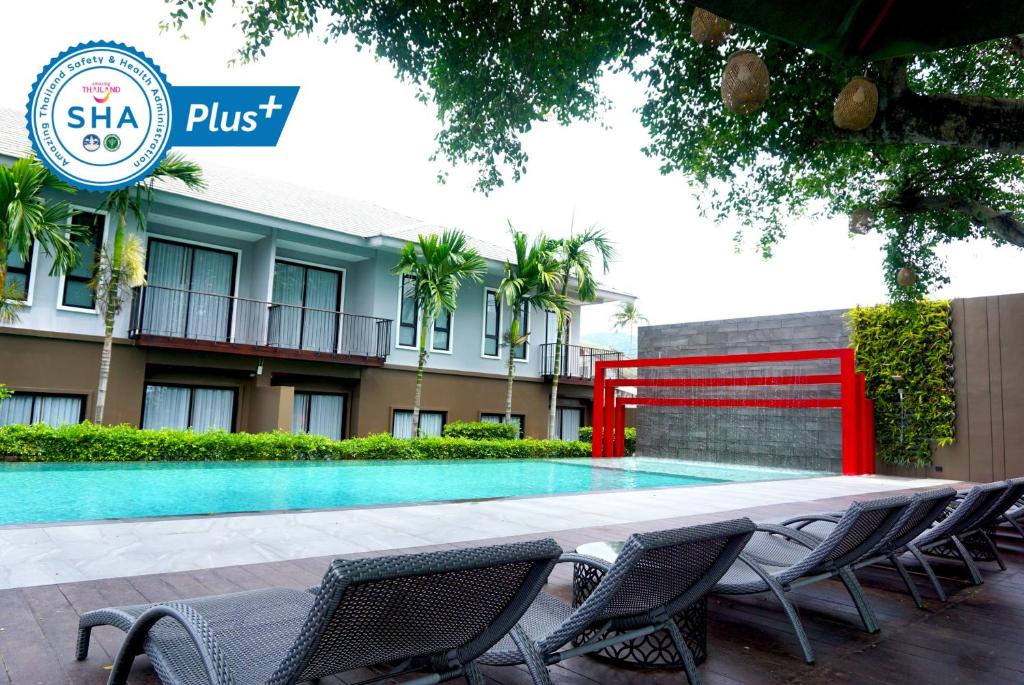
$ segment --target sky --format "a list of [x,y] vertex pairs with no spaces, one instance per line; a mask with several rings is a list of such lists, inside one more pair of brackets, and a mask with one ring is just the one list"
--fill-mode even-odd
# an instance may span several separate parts
[[[174,33],[160,34],[158,25],[168,12],[161,0],[36,0],[31,3],[3,3],[0,25],[25,29],[4,31],[5,57],[0,73],[0,106],[22,110],[37,72],[58,52],[83,41],[106,39],[130,44],[154,59],[174,85],[299,85],[301,90],[277,148],[180,149],[190,157],[375,203],[431,223],[454,227],[491,242],[506,244],[509,223],[532,234],[566,235],[571,227],[600,226],[616,244],[617,259],[603,282],[638,297],[638,306],[652,324],[659,324],[848,307],[885,301],[880,237],[848,235],[845,219],[793,221],[771,260],[763,260],[753,247],[755,234],[738,253],[732,241],[736,226],[700,218],[693,190],[682,175],[661,175],[658,161],[641,153],[648,138],[634,109],[643,103],[643,88],[627,77],[609,77],[601,84],[614,106],[598,123],[541,123],[523,139],[530,160],[525,177],[487,196],[473,190],[474,170],[429,161],[439,127],[434,108],[417,101],[414,86],[398,81],[391,66],[345,41],[324,44],[316,39],[279,39],[260,63],[228,66],[242,35],[232,24],[237,15],[225,0],[208,26],[190,25],[187,40]],[[943,250],[952,282],[934,296],[967,297],[1024,291],[1024,256],[1016,249],[973,240]],[[608,331],[612,304],[587,307],[581,321],[582,334]],[[446,185],[436,182],[441,169],[450,172]]]

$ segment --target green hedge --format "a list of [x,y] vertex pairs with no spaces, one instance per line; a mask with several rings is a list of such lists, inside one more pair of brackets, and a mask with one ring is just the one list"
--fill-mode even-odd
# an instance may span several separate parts
[[519,437],[519,427],[513,424],[486,422],[474,422],[455,421],[445,424],[443,430],[443,436],[453,438],[464,438],[474,440],[511,440]]
[[[931,463],[933,446],[952,444],[954,437],[955,405],[952,358],[952,336],[948,301],[923,301],[917,303],[855,308],[848,313],[852,331],[851,342],[856,351],[857,370],[865,375],[867,395],[874,401],[877,453],[888,463],[925,466]],[[902,388],[904,397],[901,408],[899,393]]]
[[[637,432],[635,427],[627,427],[625,430],[625,456],[632,456],[636,453]],[[592,441],[592,427],[581,427],[579,430],[579,440],[584,443],[590,445]]]
[[24,461],[58,462],[263,460],[348,460],[361,459],[384,460],[451,459],[526,459],[584,457],[589,456],[589,448],[577,442],[533,440],[472,440],[464,438],[442,438],[400,439],[384,434],[338,441],[318,436],[283,433],[242,433],[141,430],[130,426],[99,426],[89,422],[53,428],[40,424],[30,426],[18,425],[0,427],[0,457],[15,458]]

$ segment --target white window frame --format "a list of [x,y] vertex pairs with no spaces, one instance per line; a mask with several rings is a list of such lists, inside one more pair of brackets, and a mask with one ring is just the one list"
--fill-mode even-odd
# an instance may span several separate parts
[[418,351],[418,343],[422,322],[422,317],[418,306],[413,299],[413,303],[416,310],[416,322],[414,332],[414,344],[410,346],[401,343],[402,315],[402,307],[404,299],[404,284],[405,278],[416,278],[410,274],[398,274],[398,298],[397,311],[395,321],[395,348],[400,349]]
[[[531,318],[531,306],[527,304],[524,308],[525,321],[526,325],[526,339],[523,344],[525,355],[523,358],[515,358],[515,347],[509,344],[509,354],[513,356],[513,363],[528,364],[530,359],[530,346],[532,331],[530,326]],[[523,321],[521,319],[520,324],[521,330]]]
[[[485,287],[482,301],[481,353],[481,357],[485,359],[501,359],[502,343],[502,313],[503,307],[501,299],[496,288]],[[491,355],[486,353],[487,333],[487,309],[488,293],[493,293],[495,298],[498,319],[497,324],[497,354]]]
[[439,354],[452,355],[454,348],[454,334],[455,328],[454,324],[455,312],[448,312],[449,320],[448,349],[440,349],[434,347],[434,338],[436,327],[436,319],[431,321],[430,342],[430,346],[429,351],[433,354]]
[[31,255],[29,262],[29,274],[28,287],[25,294],[25,300],[20,302],[20,306],[27,309],[33,305],[34,293],[37,276],[39,246],[37,241],[33,240],[30,247]]
[[[58,282],[57,298],[56,309],[69,312],[94,315],[98,314],[97,307],[85,308],[66,305],[63,302],[65,291],[66,274],[62,272],[59,277]],[[97,215],[102,215],[104,219],[103,235],[101,244],[102,248],[107,248],[110,232],[110,215],[108,211],[76,205],[72,205],[72,214],[67,221],[68,225],[72,225],[72,221],[74,212],[85,212]],[[70,237],[70,231],[65,235]]]
[[[341,349],[343,333],[346,291],[348,280],[346,267],[339,267],[298,259],[293,259],[286,256],[282,257],[275,249],[271,265],[269,291],[266,301],[273,304],[273,289],[277,262],[284,262],[339,273],[341,277],[341,286],[339,296],[339,312],[338,328],[336,338],[335,352]],[[240,265],[241,255],[236,263]],[[240,272],[240,266],[235,268]]]

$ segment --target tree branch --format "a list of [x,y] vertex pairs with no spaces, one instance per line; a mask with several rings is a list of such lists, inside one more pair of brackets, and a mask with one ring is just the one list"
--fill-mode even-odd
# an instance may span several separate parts
[[1024,222],[1017,219],[1009,212],[999,212],[979,201],[950,195],[925,196],[907,195],[897,201],[881,203],[880,208],[892,208],[904,213],[947,210],[959,212],[968,216],[975,225],[982,227],[992,236],[1019,247],[1024,247]]

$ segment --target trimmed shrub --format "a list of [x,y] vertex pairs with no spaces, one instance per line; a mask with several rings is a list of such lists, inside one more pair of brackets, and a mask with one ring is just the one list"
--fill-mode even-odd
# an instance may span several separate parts
[[0,426],[0,456],[39,462],[294,460],[356,460],[477,459],[530,459],[580,457],[589,456],[589,450],[583,443],[560,441],[532,440],[473,440],[466,438],[441,438],[399,439],[386,434],[336,441],[319,436],[284,433],[230,433],[215,431],[203,433],[171,430],[143,430],[128,426],[100,426],[86,422],[54,428],[41,424]]
[[[625,432],[625,439],[624,444],[626,456],[632,456],[636,453],[637,431],[635,427],[626,427]],[[579,440],[589,446],[592,442],[592,435],[593,431],[592,427],[579,427]]]
[[472,422],[455,421],[445,424],[443,430],[444,437],[457,438],[464,438],[474,440],[511,440],[519,437],[519,427],[513,424],[486,422]]

